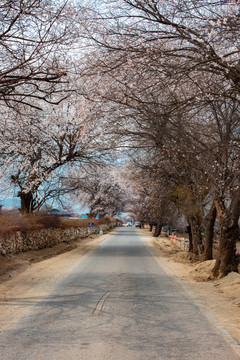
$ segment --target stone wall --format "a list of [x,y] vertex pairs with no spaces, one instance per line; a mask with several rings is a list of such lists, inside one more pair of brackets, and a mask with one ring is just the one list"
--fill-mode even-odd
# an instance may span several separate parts
[[117,223],[113,222],[101,225],[87,228],[79,228],[75,227],[67,228],[45,228],[36,230],[32,230],[20,231],[16,229],[4,233],[0,233],[0,254],[5,255],[13,254],[19,252],[26,251],[51,247],[61,242],[71,242],[78,239],[87,237],[93,234],[106,233],[108,230],[117,226]]

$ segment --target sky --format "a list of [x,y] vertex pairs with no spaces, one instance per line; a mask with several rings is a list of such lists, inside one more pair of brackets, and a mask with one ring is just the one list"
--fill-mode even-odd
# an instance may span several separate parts
[[20,198],[15,197],[13,198],[0,198],[0,205],[3,205],[3,209],[6,208],[10,208],[15,207],[20,208]]
[[[10,198],[6,198],[0,197],[0,205],[3,205],[3,211],[4,209],[15,208],[20,208],[20,198],[16,197]],[[73,211],[80,214],[89,212],[89,208],[80,203],[76,204],[72,204],[72,207]],[[62,209],[62,206],[58,203],[60,202],[52,202],[50,201],[49,200],[48,205],[54,208],[61,209]]]

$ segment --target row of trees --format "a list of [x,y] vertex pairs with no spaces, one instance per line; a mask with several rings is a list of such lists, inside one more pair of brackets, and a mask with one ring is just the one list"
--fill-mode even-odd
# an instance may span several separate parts
[[203,259],[211,259],[214,225],[216,217],[220,233],[219,247],[219,256],[214,272],[224,275],[233,270],[237,271],[238,259],[236,252],[236,242],[240,236],[238,223],[240,212],[239,142],[240,138],[239,117],[240,86],[239,29],[239,4],[235,2],[186,0],[164,1],[124,0],[107,3],[99,16],[99,20],[102,25],[97,33],[95,29],[88,29],[88,33],[95,45],[95,52],[90,54],[85,75],[92,78],[93,84],[91,94],[91,99],[101,101],[104,112],[111,122],[113,132],[126,148],[133,162],[132,170],[136,175],[134,180],[141,189],[142,208],[146,209],[143,220],[147,219],[162,224],[177,209],[186,216],[192,230],[192,239],[190,250],[197,259],[203,251],[201,233],[202,225],[206,230],[206,239]]

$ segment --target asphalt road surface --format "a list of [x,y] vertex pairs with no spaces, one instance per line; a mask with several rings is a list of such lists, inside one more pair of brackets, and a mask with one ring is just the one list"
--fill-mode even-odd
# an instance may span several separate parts
[[142,240],[134,228],[121,228],[117,233],[103,242],[100,248],[81,260],[76,268],[66,277],[59,282],[48,296],[33,306],[29,314],[11,328],[2,332],[0,336],[0,360],[72,360],[82,359],[95,360],[169,360],[173,359],[180,360],[235,360],[239,358],[217,330],[210,324],[197,307],[174,280],[166,274]]

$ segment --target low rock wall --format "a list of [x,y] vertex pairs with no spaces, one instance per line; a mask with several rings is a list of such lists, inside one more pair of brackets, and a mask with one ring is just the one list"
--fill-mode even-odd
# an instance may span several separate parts
[[46,228],[35,230],[31,230],[21,231],[14,229],[8,232],[4,233],[0,233],[0,254],[4,255],[8,255],[20,252],[51,247],[59,243],[64,242],[71,242],[80,238],[85,238],[93,234],[105,233],[116,226],[117,226],[117,223],[112,222],[110,223],[92,227],[84,228],[70,227],[72,228]]

